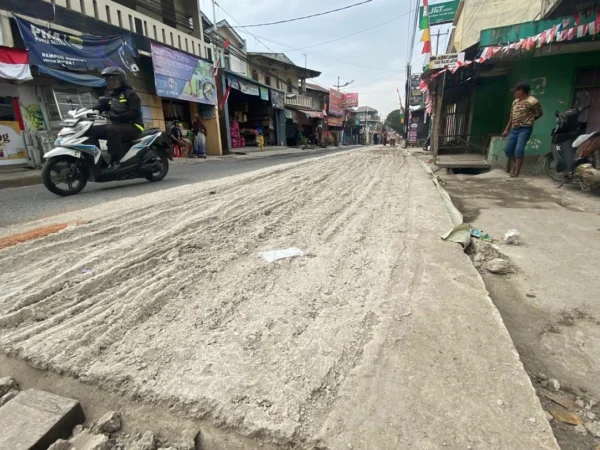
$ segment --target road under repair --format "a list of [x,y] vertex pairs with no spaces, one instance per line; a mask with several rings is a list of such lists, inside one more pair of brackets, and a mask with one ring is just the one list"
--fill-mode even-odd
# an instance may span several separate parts
[[[67,219],[86,221],[49,236],[6,248],[0,254],[0,346],[9,357],[130,399],[166,408],[183,417],[193,417],[230,432],[284,448],[353,449],[559,449],[507,331],[475,268],[459,246],[439,239],[453,225],[431,180],[416,161],[399,150],[367,149],[291,164],[219,181],[198,183],[80,211]],[[304,257],[267,263],[258,257],[260,251],[293,247],[303,249]]]

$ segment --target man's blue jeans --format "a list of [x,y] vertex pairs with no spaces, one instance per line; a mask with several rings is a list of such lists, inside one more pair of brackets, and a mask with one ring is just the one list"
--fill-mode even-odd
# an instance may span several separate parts
[[524,158],[525,152],[525,148],[532,134],[533,128],[531,127],[516,127],[512,129],[507,142],[505,150],[505,153],[508,158],[515,158],[520,159]]

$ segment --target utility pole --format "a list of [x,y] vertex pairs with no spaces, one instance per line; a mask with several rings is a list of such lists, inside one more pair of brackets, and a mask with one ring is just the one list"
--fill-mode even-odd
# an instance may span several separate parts
[[435,55],[438,55],[439,53],[439,46],[440,36],[446,36],[450,33],[449,32],[448,30],[447,32],[442,34],[438,29],[438,32],[432,36],[436,37],[436,46]]
[[405,144],[408,145],[409,133],[409,111],[410,105],[409,101],[411,93],[411,65],[409,61],[406,68],[406,79],[405,108],[404,113],[405,117],[404,124],[405,122],[404,130],[404,134]]

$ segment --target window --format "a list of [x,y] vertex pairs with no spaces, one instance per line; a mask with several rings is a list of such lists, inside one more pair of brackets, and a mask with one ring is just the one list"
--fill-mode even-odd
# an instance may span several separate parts
[[189,52],[188,41],[188,39],[187,38],[183,39],[185,40],[185,48],[186,52]]
[[271,77],[269,75],[265,75],[265,83],[267,86],[271,86]]
[[111,19],[110,9],[108,5],[105,6],[106,12],[107,22],[110,24],[112,24]]
[[131,31],[135,31],[134,30],[133,18],[131,14],[128,15],[129,19],[129,28]]
[[85,1],[86,0],[80,0],[80,7],[81,13],[85,15],[86,14]]
[[170,32],[170,40],[171,46],[175,47],[173,46],[175,46],[174,41],[174,37],[172,32]]
[[[211,62],[213,62],[212,52],[211,48],[207,47],[206,46],[207,59]],[[227,67],[229,70],[229,60],[227,56]]]
[[157,29],[156,25],[153,25],[153,29],[154,39],[157,40],[158,40],[158,36]]
[[178,35],[178,48],[181,49],[182,49],[182,45],[181,36]]
[[134,18],[135,28],[135,32],[141,35],[143,35],[143,25],[142,20],[138,18]]
[[93,6],[94,16],[97,20],[98,16],[98,8],[97,1],[95,0],[93,0]]
[[577,71],[575,83],[575,88],[572,102],[572,106],[582,107],[589,107],[589,109],[583,112],[579,120],[587,124],[586,132],[590,133],[600,129],[600,69],[583,69]]
[[288,93],[292,93],[293,91],[293,86],[292,81],[289,77],[287,80],[287,91]]
[[191,43],[192,47],[192,53],[195,54],[196,54],[195,42],[192,39]]
[[0,120],[5,121],[16,121],[16,118],[11,97],[0,97]]
[[162,42],[165,43],[166,43],[166,33],[164,28],[161,29],[162,33]]
[[258,81],[259,79],[258,73],[254,68],[252,71],[252,78],[254,81]]
[[123,28],[122,15],[120,10],[117,10],[118,26],[122,28]]
[[85,107],[90,108],[97,104],[98,98],[94,91],[82,89],[56,88],[45,88],[44,91],[49,117],[53,129],[58,128],[58,124],[66,115],[69,110]]
[[144,26],[144,35],[148,37],[149,36],[148,29],[147,21],[145,21],[143,22]]

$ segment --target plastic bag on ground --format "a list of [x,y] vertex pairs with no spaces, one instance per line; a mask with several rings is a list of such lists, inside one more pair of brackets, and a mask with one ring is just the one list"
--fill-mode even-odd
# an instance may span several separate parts
[[514,245],[519,245],[520,243],[520,232],[516,229],[512,229],[508,230],[504,237],[504,242],[505,244]]
[[264,260],[270,263],[282,259],[295,257],[299,257],[304,255],[303,251],[295,247],[290,247],[292,248],[274,250],[268,251],[260,252],[260,257]]

